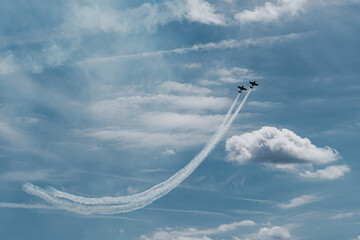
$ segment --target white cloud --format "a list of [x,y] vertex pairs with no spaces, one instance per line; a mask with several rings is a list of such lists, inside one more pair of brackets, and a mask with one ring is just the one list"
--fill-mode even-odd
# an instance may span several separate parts
[[249,133],[245,133],[239,136],[234,136],[226,140],[226,149],[228,152],[228,160],[240,164],[244,164],[250,162],[256,162],[276,164],[292,164],[296,163],[309,164],[322,164],[332,162],[338,160],[339,156],[336,150],[329,147],[319,148],[312,144],[309,139],[300,137],[290,130],[284,129],[280,130],[274,127],[265,126],[258,130]]
[[183,147],[191,147],[196,146],[203,143],[208,139],[209,135],[199,133],[197,134],[184,132],[174,133],[151,132],[143,130],[123,130],[111,129],[107,128],[105,129],[101,129],[88,131],[85,135],[92,137],[101,141],[108,141],[116,147],[114,148],[130,148],[149,147],[153,148],[158,147],[171,147],[177,149]]
[[78,4],[74,4],[69,8],[72,10],[68,16],[64,25],[65,28],[71,28],[95,31],[128,33],[146,31],[152,31],[156,29],[158,25],[164,24],[179,17],[174,13],[169,11],[176,8],[169,8],[166,4],[162,6],[166,8],[164,11],[159,11],[159,6],[156,4],[145,3],[137,8],[126,10],[121,12],[117,11],[112,8],[101,7],[96,5],[88,5],[82,6]]
[[9,181],[28,181],[45,180],[49,180],[49,179],[53,172],[50,170],[36,170],[32,171],[12,171],[1,174],[0,177],[2,180]]
[[15,58],[14,54],[10,51],[9,51],[6,53],[1,55],[0,58],[0,75],[7,74],[11,73],[16,72],[18,71],[18,67],[15,63]]
[[252,226],[256,225],[254,221],[248,220],[232,223],[228,224],[223,224],[216,228],[211,228],[202,230],[194,228],[187,228],[180,230],[176,230],[172,228],[160,229],[152,234],[151,236],[142,235],[139,239],[146,240],[196,240],[200,239],[207,240],[212,239],[208,237],[210,236],[220,234],[228,232],[233,231],[240,227]]
[[23,138],[22,134],[15,129],[7,123],[5,122],[1,122],[0,120],[0,140],[1,138],[14,143],[18,142],[23,140]]
[[235,238],[233,239],[249,240],[284,240],[293,238],[289,231],[286,227],[276,226],[272,226],[274,227],[266,227],[260,228],[260,230],[256,233],[247,235],[242,238]]
[[104,100],[93,103],[88,107],[89,111],[94,114],[95,117],[104,118],[109,117],[111,118],[120,116],[130,109],[133,110],[140,109],[145,106],[161,106],[162,109],[183,110],[195,110],[197,111],[214,110],[214,111],[223,109],[229,106],[230,102],[230,99],[222,97],[216,97],[208,96],[210,97],[200,96],[180,96],[159,94],[157,95],[135,96],[121,97],[108,100]]
[[175,151],[171,149],[167,149],[167,150],[162,152],[162,154],[167,155],[174,155],[175,153]]
[[272,239],[276,239],[278,240],[285,239],[290,239],[291,237],[291,236],[290,232],[286,228],[278,226],[276,226],[269,228],[265,227],[260,229],[258,233],[259,240],[260,239],[268,240]]
[[225,20],[224,16],[220,14],[216,14],[215,11],[214,7],[208,2],[203,0],[187,0],[187,7],[188,9],[186,15],[187,19],[191,21],[198,22],[206,24],[225,25]]
[[258,108],[267,108],[265,109],[273,108],[277,107],[281,105],[280,103],[266,101],[264,102],[255,101],[251,101],[247,103],[247,105],[252,106]]
[[337,214],[331,217],[331,219],[340,219],[349,218],[354,216],[360,214],[360,213],[354,212],[348,212],[350,213],[345,213]]
[[158,88],[159,91],[164,92],[175,92],[187,94],[202,95],[206,95],[212,92],[211,91],[211,90],[207,88],[194,85],[190,83],[180,83],[169,81],[165,81],[167,82],[162,83]]
[[242,23],[257,22],[261,22],[266,23],[278,20],[281,17],[291,17],[295,16],[300,12],[304,10],[304,7],[308,0],[277,0],[277,3],[275,4],[271,2],[267,2],[262,6],[257,6],[252,10],[245,10],[235,15],[235,19]]
[[142,32],[147,31],[155,31],[157,27],[173,21],[180,21],[187,18],[190,21],[206,24],[225,25],[225,18],[220,14],[215,13],[215,9],[209,2],[202,0],[176,0],[174,1],[168,1],[160,4],[152,3],[145,3],[136,8],[121,11],[97,5],[86,5],[74,4],[70,6],[71,11],[67,17],[63,27],[68,28],[80,29],[94,31],[113,32],[117,32],[125,34]]
[[209,75],[212,75],[216,77],[216,80],[220,80],[221,82],[230,83],[235,83],[242,82],[250,80],[260,79],[262,77],[257,75],[250,70],[245,68],[233,67],[235,68],[228,69],[224,69],[226,68],[214,70],[209,73]]
[[186,64],[182,65],[184,68],[189,69],[196,69],[201,68],[202,64],[200,63],[192,63],[190,64]]
[[210,133],[214,131],[221,122],[224,116],[222,115],[209,115],[187,114],[182,114],[171,112],[148,112],[143,114],[139,117],[139,121],[141,121],[143,126],[147,126],[151,129],[160,130],[175,130],[180,131],[191,130],[195,130],[203,132],[208,132]]
[[[243,134],[239,136],[234,136],[226,140],[226,149],[228,153],[227,161],[238,164],[255,163],[261,163],[270,169],[292,172],[305,179],[328,180],[333,180],[343,176],[351,170],[347,165],[333,166],[329,166],[324,169],[312,172],[313,164],[327,164],[337,160],[341,157],[336,150],[329,147],[320,148],[313,145],[309,139],[300,137],[290,130],[284,129],[280,130],[274,127],[262,127],[261,129],[248,133]],[[303,171],[307,168],[311,170]]]
[[322,198],[317,197],[319,196],[309,195],[304,195],[290,200],[289,203],[285,203],[277,205],[281,208],[286,209],[297,207],[300,206],[314,202],[318,201]]
[[45,67],[54,67],[62,65],[67,61],[73,52],[77,49],[79,45],[79,41],[75,40],[70,44],[63,46],[55,43],[50,45],[50,44],[42,47],[41,51],[28,51],[24,50],[17,52],[8,51],[7,53],[0,56],[0,75],[13,73],[18,72],[24,72],[41,73]]
[[335,165],[333,166],[329,166],[324,169],[316,170],[315,172],[307,171],[303,172],[305,173],[300,173],[300,176],[304,178],[313,179],[327,180],[331,180],[336,179],[343,176],[351,171],[350,167],[346,165]]

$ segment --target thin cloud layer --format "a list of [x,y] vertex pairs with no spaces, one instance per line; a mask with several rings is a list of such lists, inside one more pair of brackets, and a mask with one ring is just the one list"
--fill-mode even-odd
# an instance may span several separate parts
[[262,6],[257,6],[252,10],[245,10],[235,15],[235,19],[242,23],[242,24],[246,23],[255,22],[267,23],[278,20],[281,17],[292,17],[296,15],[300,12],[304,10],[304,6],[307,2],[307,0],[278,0],[276,4],[271,2],[267,2]]

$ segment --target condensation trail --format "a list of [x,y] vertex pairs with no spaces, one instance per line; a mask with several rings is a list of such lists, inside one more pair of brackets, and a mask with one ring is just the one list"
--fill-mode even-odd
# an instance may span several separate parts
[[229,128],[243,106],[251,91],[250,89],[241,103],[231,117],[231,113],[239,97],[239,94],[234,101],[222,123],[216,132],[208,142],[201,152],[191,161],[187,165],[165,181],[156,185],[144,192],[132,195],[119,197],[86,198],[59,191],[53,188],[46,191],[30,183],[26,183],[23,187],[27,193],[38,196],[51,203],[56,205],[61,208],[84,214],[111,214],[131,211],[142,208],[165,195],[176,187],[190,175],[213,150]]

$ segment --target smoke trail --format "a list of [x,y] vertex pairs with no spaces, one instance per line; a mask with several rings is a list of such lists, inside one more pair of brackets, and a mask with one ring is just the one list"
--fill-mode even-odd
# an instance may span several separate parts
[[[250,89],[243,100],[229,120],[229,117],[239,97],[239,94],[234,101],[222,123],[218,129],[200,153],[191,161],[187,165],[165,181],[156,185],[144,192],[132,195],[119,197],[86,198],[62,192],[59,191],[53,188],[47,191],[28,183],[24,185],[24,189],[27,193],[38,196],[49,202],[59,206],[64,209],[74,211],[79,213],[88,214],[96,213],[101,214],[108,214],[132,211],[143,207],[162,197],[176,187],[190,175],[213,150],[218,143],[229,128],[243,106],[251,91]],[[72,201],[64,200],[58,198],[66,198]],[[105,204],[117,204],[115,205],[103,205]]]
[[[147,191],[140,193],[132,195],[126,196],[112,197],[90,198],[89,198],[78,196],[64,192],[58,190],[52,187],[50,187],[46,192],[54,197],[62,198],[71,200],[72,201],[84,204],[116,204],[127,203],[132,201],[136,198],[140,198],[144,196],[144,195]],[[209,141],[208,144],[211,142],[214,137],[214,136],[218,135],[220,131],[222,131],[223,128],[226,124],[229,119],[234,108],[239,98],[240,94],[238,94],[227,113],[223,120],[223,121],[213,136]],[[27,185],[23,187],[25,188],[25,189],[30,187],[30,185]],[[152,188],[152,189],[161,184],[161,183]]]

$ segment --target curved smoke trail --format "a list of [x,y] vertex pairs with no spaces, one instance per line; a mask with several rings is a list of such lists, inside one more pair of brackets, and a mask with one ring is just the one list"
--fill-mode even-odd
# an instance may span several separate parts
[[165,195],[176,187],[190,175],[213,150],[229,128],[243,106],[251,91],[251,88],[247,93],[243,100],[234,113],[230,118],[231,113],[239,97],[239,94],[236,98],[218,129],[199,154],[183,168],[165,181],[156,185],[144,192],[127,196],[113,197],[87,198],[66,193],[57,190],[53,188],[46,190],[40,188],[30,183],[24,184],[23,188],[28,193],[42,198],[50,203],[56,205],[60,208],[84,214],[111,214],[131,211],[142,208]]
[[[52,187],[49,188],[46,192],[55,197],[62,198],[70,200],[74,202],[85,204],[116,204],[127,203],[133,201],[136,197],[136,199],[144,197],[144,195],[148,194],[148,191],[153,191],[156,187],[156,189],[162,186],[165,182],[156,185],[150,189],[144,192],[136,194],[125,196],[111,197],[91,198],[83,197],[75,195],[60,191]],[[223,120],[223,121],[207,144],[211,143],[215,137],[219,134],[226,125],[237,102],[240,94],[238,94],[227,113]],[[193,159],[188,165],[192,163],[196,159]],[[201,153],[197,154],[200,155]]]

